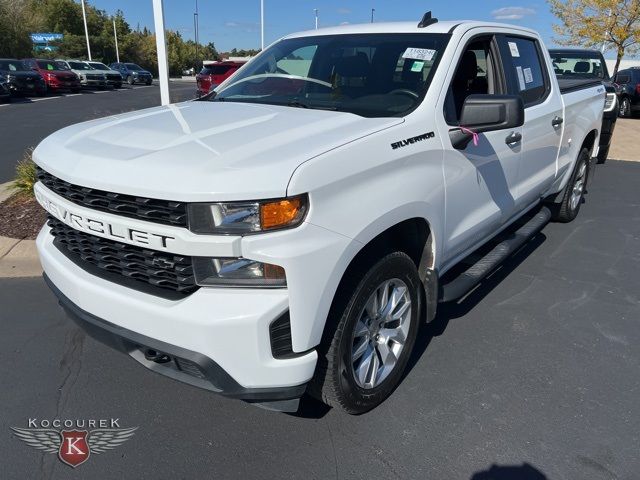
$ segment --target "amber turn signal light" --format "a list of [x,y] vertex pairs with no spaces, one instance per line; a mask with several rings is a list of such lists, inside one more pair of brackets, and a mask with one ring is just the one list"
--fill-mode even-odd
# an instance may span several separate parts
[[262,230],[266,230],[291,226],[301,222],[304,217],[306,210],[306,196],[299,196],[270,202],[265,202],[260,205],[260,218]]

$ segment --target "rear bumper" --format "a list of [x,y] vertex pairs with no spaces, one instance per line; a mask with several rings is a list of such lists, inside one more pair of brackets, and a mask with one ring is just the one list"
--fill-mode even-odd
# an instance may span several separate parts
[[58,299],[60,305],[71,319],[73,320],[94,339],[114,349],[127,354],[148,369],[177,380],[233,398],[254,402],[269,404],[277,409],[278,404],[286,405],[288,400],[299,399],[305,392],[306,384],[284,387],[262,388],[247,388],[240,385],[219,365],[211,359],[199,353],[154,339],[111,323],[82,309],[75,304],[58,289],[45,273],[44,280]]

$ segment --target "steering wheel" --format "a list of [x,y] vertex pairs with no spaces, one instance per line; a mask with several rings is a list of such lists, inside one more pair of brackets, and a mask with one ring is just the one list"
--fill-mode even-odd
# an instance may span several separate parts
[[403,88],[399,89],[395,89],[389,92],[389,94],[401,94],[410,96],[418,100],[419,96],[416,92],[408,89],[401,89]]

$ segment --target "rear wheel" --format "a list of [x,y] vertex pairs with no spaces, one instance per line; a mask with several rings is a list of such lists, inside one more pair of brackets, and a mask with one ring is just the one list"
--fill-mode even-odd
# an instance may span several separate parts
[[619,108],[619,116],[623,118],[629,118],[631,115],[631,104],[630,99],[626,97],[621,100]]
[[566,223],[570,222],[576,218],[583,202],[588,175],[589,155],[589,149],[583,148],[579,155],[572,175],[567,186],[564,191],[563,197],[561,203],[555,206],[552,217],[554,221]]
[[150,85],[152,84],[152,80],[147,80],[146,83],[146,85]]
[[318,366],[310,387],[311,394],[330,406],[337,407],[351,414],[360,414],[375,408],[391,394],[400,381],[416,340],[418,325],[420,280],[414,263],[404,252],[394,252],[385,256],[369,268],[354,269],[343,282],[330,313],[319,353]]

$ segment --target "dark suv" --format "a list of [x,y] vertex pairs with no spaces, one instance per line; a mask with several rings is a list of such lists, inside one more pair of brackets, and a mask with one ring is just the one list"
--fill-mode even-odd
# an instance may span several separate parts
[[618,71],[613,81],[618,87],[619,109],[619,116],[627,118],[640,111],[640,67],[634,67],[627,69]]
[[44,80],[40,74],[28,68],[22,61],[15,59],[0,59],[0,75],[3,75],[6,79],[8,89],[12,95],[37,95],[41,96],[46,94],[46,86]]
[[152,73],[133,63],[112,63],[109,67],[114,70],[119,71],[123,79],[130,85],[137,83],[144,83],[147,85],[151,85],[152,81]]
[[555,73],[559,79],[592,79],[601,81],[607,93],[605,102],[599,147],[598,163],[604,163],[608,156],[609,150],[618,115],[616,89],[611,80],[605,60],[601,52],[596,50],[566,48],[568,49],[549,49]]

